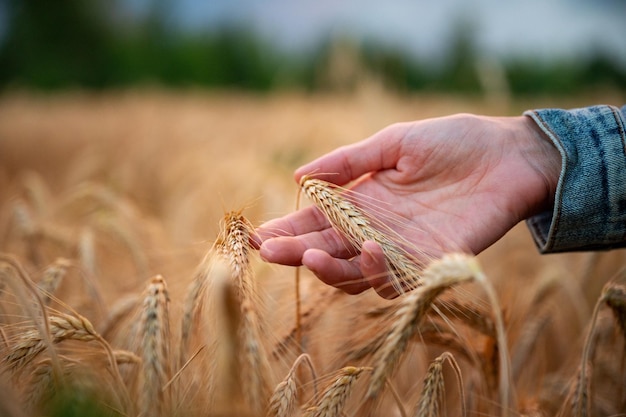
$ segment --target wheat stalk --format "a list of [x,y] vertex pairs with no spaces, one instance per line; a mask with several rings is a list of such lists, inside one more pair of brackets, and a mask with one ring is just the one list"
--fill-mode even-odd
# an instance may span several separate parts
[[417,331],[421,320],[426,314],[434,300],[444,291],[454,285],[471,279],[476,275],[478,268],[475,259],[467,255],[451,254],[445,256],[439,260],[433,261],[422,273],[425,285],[404,296],[399,307],[394,315],[394,321],[381,346],[377,351],[374,358],[374,368],[367,394],[368,400],[376,397],[384,385],[386,379],[390,374],[404,352],[409,341]]
[[169,393],[163,389],[170,379],[169,350],[169,295],[165,281],[162,276],[158,275],[152,278],[146,290],[140,322],[141,346],[142,371],[143,381],[140,400],[140,416],[163,416],[167,415],[169,405]]
[[[350,242],[356,250],[360,250],[363,243],[367,240],[373,240],[380,245],[385,255],[386,263],[392,279],[392,285],[395,291],[400,294],[417,287],[421,284],[421,275],[422,265],[382,232],[374,227],[375,222],[361,209],[351,202],[344,198],[334,185],[325,181],[313,178],[305,175],[300,180],[301,189],[314,204],[326,217],[336,231]],[[392,233],[390,229],[386,228],[385,232]]]
[[4,349],[0,349],[0,351],[6,349],[9,349],[10,347],[9,341],[6,333],[3,326],[0,325],[0,338],[2,341],[4,346],[3,347]]

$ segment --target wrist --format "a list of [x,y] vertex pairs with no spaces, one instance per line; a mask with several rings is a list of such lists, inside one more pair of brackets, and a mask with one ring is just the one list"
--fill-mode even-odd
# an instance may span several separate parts
[[549,209],[554,206],[554,199],[561,171],[562,159],[561,153],[549,137],[535,122],[530,116],[520,116],[517,118],[522,131],[522,137],[525,142],[521,152],[526,161],[539,176],[543,183],[543,190],[539,193],[535,203],[530,205],[529,210],[528,217]]

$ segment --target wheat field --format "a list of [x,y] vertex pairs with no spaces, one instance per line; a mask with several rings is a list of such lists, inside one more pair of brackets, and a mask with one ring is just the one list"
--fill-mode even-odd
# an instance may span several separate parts
[[[0,416],[19,416],[521,416],[613,416],[626,414],[626,292],[624,251],[539,255],[523,223],[478,257],[451,254],[419,268],[421,286],[394,300],[381,299],[372,290],[356,296],[325,286],[305,270],[266,264],[249,244],[256,225],[294,210],[299,188],[291,176],[294,168],[340,145],[360,140],[391,123],[462,112],[489,114],[517,114],[533,104],[438,95],[397,97],[371,85],[352,94],[333,95],[280,92],[264,95],[229,92],[139,90],[101,93],[67,92],[48,95],[22,92],[5,93],[0,99]],[[619,96],[540,100],[543,106],[576,107],[594,101],[619,104]]]

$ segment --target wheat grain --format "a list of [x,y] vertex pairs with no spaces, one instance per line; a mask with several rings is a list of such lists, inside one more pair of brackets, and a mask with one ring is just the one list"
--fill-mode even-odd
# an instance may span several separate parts
[[141,358],[134,353],[126,350],[121,350],[117,349],[112,351],[113,356],[117,364],[137,364],[141,363]]
[[[365,240],[373,240],[380,245],[385,255],[386,262],[391,278],[391,283],[395,291],[400,294],[417,287],[421,284],[421,270],[423,265],[396,244],[381,231],[374,228],[374,221],[361,209],[343,197],[332,184],[306,175],[301,178],[300,183],[301,188],[307,196],[326,217],[337,232],[348,240],[358,252]],[[391,233],[390,228],[384,231]]]
[[472,279],[476,273],[478,267],[475,260],[467,255],[451,254],[432,262],[423,272],[425,285],[418,288],[403,298],[394,316],[395,320],[386,336],[381,348],[377,350],[374,359],[374,368],[367,394],[368,400],[376,397],[385,383],[385,379],[389,376],[405,350],[408,342],[417,331],[420,322],[430,307],[435,298],[448,288],[456,284]]

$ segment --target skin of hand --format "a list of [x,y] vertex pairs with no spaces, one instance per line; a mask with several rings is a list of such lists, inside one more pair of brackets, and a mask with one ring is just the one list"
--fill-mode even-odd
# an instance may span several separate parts
[[[392,212],[406,221],[405,225],[391,224],[403,238],[410,243],[418,259],[426,254],[431,258],[452,251],[477,254],[494,243],[520,221],[551,207],[561,168],[561,156],[556,148],[531,119],[525,116],[513,117],[494,117],[460,114],[451,116],[391,125],[363,141],[341,147],[297,169],[294,175],[297,182],[306,174],[340,185],[350,184],[349,189],[379,201]],[[389,284],[383,253],[379,245],[372,241],[366,241],[357,253],[329,224],[319,210],[310,206],[264,224],[257,230],[261,257],[269,262],[295,266],[304,265],[323,281],[354,295],[372,287],[384,298],[398,296]]]

